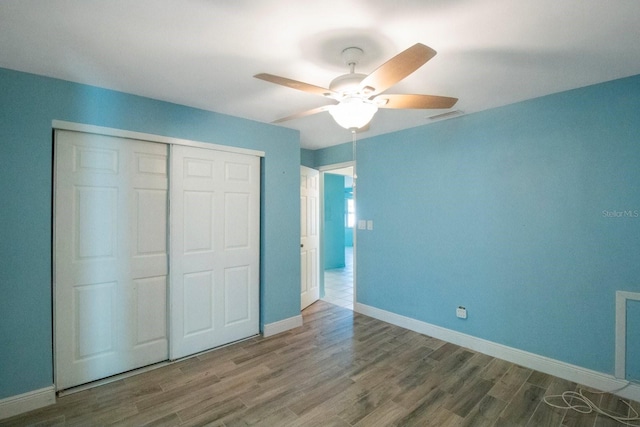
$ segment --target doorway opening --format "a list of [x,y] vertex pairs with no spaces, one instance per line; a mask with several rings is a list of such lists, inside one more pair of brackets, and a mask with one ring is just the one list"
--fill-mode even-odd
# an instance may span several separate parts
[[354,308],[355,297],[354,256],[354,229],[356,220],[354,190],[354,164],[328,166],[322,169],[322,202],[323,266],[323,278],[322,300],[351,310]]

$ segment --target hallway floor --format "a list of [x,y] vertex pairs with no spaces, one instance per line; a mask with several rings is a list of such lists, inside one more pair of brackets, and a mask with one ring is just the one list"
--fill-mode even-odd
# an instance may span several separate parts
[[345,267],[335,269],[325,270],[324,274],[325,296],[322,300],[338,306],[352,310],[354,302],[353,279],[353,247],[345,247]]

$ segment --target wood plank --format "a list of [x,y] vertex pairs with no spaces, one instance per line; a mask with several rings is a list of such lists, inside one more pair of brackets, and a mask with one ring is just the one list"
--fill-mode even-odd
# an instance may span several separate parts
[[391,401],[387,401],[356,424],[357,427],[385,427],[393,425],[398,425],[396,420],[400,420],[406,413],[406,409],[403,408]]
[[544,389],[525,382],[515,394],[507,407],[500,416],[496,425],[516,427],[517,426],[526,426],[536,410],[541,403],[544,393]]
[[477,377],[467,377],[468,379],[464,379],[464,385],[459,388],[456,392],[451,395],[444,407],[451,412],[463,418],[465,418],[483,399],[494,384],[487,380]]
[[510,400],[531,374],[531,370],[516,365],[512,365],[508,371],[497,381],[495,386],[489,391],[489,394],[499,399],[506,401],[510,401]]
[[421,401],[404,416],[397,421],[397,425],[404,426],[418,426],[429,425],[433,419],[435,414],[446,400],[448,396],[446,392],[442,391],[441,389],[435,388],[425,395],[427,396],[421,400]]
[[[542,402],[536,409],[529,422],[528,425],[532,427],[537,426],[548,426],[560,425],[567,413],[567,409],[559,409]],[[561,395],[564,391],[576,389],[576,384],[568,381],[552,377],[545,392],[545,397],[557,396]],[[562,399],[554,399],[549,401],[553,404],[562,404]]]
[[[463,425],[467,426],[484,425],[492,425],[506,407],[508,403],[486,394],[481,401],[473,408],[465,418],[465,422]],[[537,424],[540,426],[554,425],[552,424]]]
[[335,398],[341,403],[332,405],[338,410],[337,415],[342,419],[353,425],[357,423],[366,417],[402,391],[396,384],[383,382],[370,389],[363,388],[360,384],[356,384],[361,390],[353,389],[359,391],[355,396],[346,396],[343,393]]

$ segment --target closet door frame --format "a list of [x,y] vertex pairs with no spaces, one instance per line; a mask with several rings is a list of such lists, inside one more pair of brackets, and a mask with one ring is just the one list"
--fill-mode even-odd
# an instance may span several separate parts
[[245,154],[260,157],[265,157],[264,151],[243,148],[204,142],[183,139],[145,133],[92,125],[70,122],[59,120],[52,120],[52,129],[65,130],[97,134],[107,136],[112,136],[130,139],[135,139],[149,142],[153,142],[174,145],[181,145],[221,151],[232,153]]
[[[121,138],[138,140],[155,143],[166,144],[170,154],[172,145],[179,145],[219,151],[230,153],[244,154],[261,158],[265,157],[265,153],[261,151],[217,144],[201,142],[152,134],[78,123],[56,120],[52,120],[52,130],[60,130],[73,131],[106,136],[112,136]],[[56,255],[54,250],[52,253],[52,286],[54,291],[56,286]],[[169,303],[167,309],[167,315],[168,321],[167,330],[169,333],[169,347],[171,347],[172,332],[170,330],[172,311]],[[55,334],[56,317],[56,309],[55,292],[53,292],[53,328]],[[53,239],[55,240],[56,211],[52,208],[52,225]],[[56,338],[54,335],[53,340],[53,347],[54,367],[57,355],[56,348]],[[169,281],[167,288],[167,301],[170,301],[171,295],[171,285]],[[168,250],[171,244],[171,234],[168,232]],[[53,188],[56,188],[55,175],[54,173]],[[260,304],[258,304],[258,311],[257,316],[259,316]],[[170,218],[166,226],[169,228]],[[169,203],[172,203],[169,195]],[[258,216],[261,217],[261,211]]]

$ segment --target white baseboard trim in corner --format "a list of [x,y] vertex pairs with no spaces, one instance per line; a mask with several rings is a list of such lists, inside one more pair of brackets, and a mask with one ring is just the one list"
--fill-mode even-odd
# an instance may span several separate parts
[[354,311],[400,327],[439,339],[531,369],[583,385],[610,392],[619,396],[636,401],[640,401],[640,385],[606,374],[507,346],[465,334],[377,308],[356,302]]
[[268,324],[265,324],[263,328],[263,336],[266,337],[272,336],[301,326],[303,325],[303,320],[302,315],[298,315],[292,317]]
[[0,400],[0,420],[2,419],[11,417],[37,409],[50,405],[55,404],[56,401],[54,385],[19,395],[13,396]]

